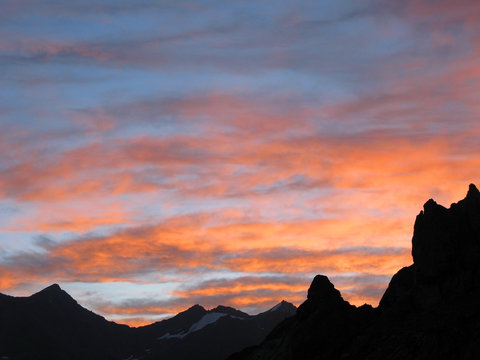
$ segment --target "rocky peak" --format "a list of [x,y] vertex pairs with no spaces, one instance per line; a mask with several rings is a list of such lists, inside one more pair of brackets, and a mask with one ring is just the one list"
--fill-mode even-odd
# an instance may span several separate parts
[[438,204],[431,199],[425,203],[424,208],[416,218],[412,246],[413,265],[400,270],[392,279],[389,286],[380,302],[380,308],[384,309],[389,308],[405,313],[408,309],[426,309],[454,297],[480,285],[480,194],[475,185],[471,184],[466,197],[458,202],[451,205],[448,209]]
[[54,302],[58,304],[62,303],[66,303],[77,304],[77,303],[68,293],[61,289],[61,287],[57,284],[53,284],[30,296],[30,299],[37,301],[41,301]]
[[470,184],[466,198],[446,209],[431,199],[425,203],[423,212],[418,215],[415,223],[412,241],[412,253],[416,271],[416,281],[428,283],[442,281],[447,277],[466,271],[479,270],[480,258],[480,194],[475,185]]
[[430,199],[424,204],[423,208],[424,210],[420,212],[419,216],[438,216],[438,214],[446,213],[447,209],[443,206],[438,204],[435,200],[431,199]]
[[300,305],[297,311],[297,315],[299,319],[305,318],[315,311],[326,312],[342,307],[347,307],[350,305],[345,301],[344,301],[340,293],[329,280],[327,276],[321,275],[316,275],[313,280],[308,290],[307,299],[304,303]]
[[469,187],[468,193],[467,194],[467,198],[480,198],[480,192],[474,184],[470,184]]
[[182,312],[181,312],[176,316],[181,315],[186,315],[184,316],[191,315],[196,315],[200,314],[203,315],[207,313],[207,310],[202,306],[198,304],[195,304],[186,310]]
[[329,280],[327,276],[321,275],[316,275],[313,280],[308,291],[307,295],[307,299],[317,302],[322,301],[326,301],[341,299],[340,293]]
[[36,294],[38,294],[42,293],[43,294],[48,294],[46,293],[52,294],[57,293],[62,293],[63,290],[61,288],[58,284],[55,283],[43,289]]

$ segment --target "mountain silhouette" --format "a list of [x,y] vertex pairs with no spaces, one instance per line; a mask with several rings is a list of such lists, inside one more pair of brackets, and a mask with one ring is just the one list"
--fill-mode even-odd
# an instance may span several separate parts
[[0,299],[0,357],[11,359],[117,359],[134,349],[134,340],[129,335],[131,329],[127,326],[113,323],[79,305],[76,301],[56,284],[54,284],[29,297],[13,297],[1,294]]
[[288,302],[283,301],[268,311],[252,316],[230,307],[220,306],[210,310],[206,310],[198,305],[193,307],[171,319],[137,329],[141,339],[152,339],[148,352],[141,355],[143,359],[172,359],[187,360],[191,359],[206,360],[224,359],[229,355],[251,345],[260,343],[271,330],[281,321],[294,315],[297,308]]
[[465,198],[447,209],[431,199],[427,201],[415,221],[412,243],[413,264],[400,270],[394,275],[377,308],[366,305],[355,307],[346,302],[326,277],[321,275],[315,277],[308,291],[307,300],[299,306],[296,316],[285,320],[276,327],[259,346],[251,347],[231,356],[229,360],[253,360],[340,359],[344,360],[357,359],[480,359],[480,308],[477,303],[480,298],[480,192],[472,183]]
[[185,359],[197,360],[208,359],[223,359],[232,353],[261,342],[274,326],[284,319],[295,314],[297,308],[289,303],[283,301],[267,312],[252,316],[230,307],[221,306],[208,310],[197,304],[169,319],[138,328],[132,328],[112,322],[84,308],[56,283],[28,297],[16,297],[0,294],[0,359],[26,359],[30,360],[57,359],[79,360],[88,359]]

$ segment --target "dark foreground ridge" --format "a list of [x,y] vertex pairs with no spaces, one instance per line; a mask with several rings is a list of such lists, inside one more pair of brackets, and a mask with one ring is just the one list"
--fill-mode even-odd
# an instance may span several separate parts
[[412,243],[413,264],[400,270],[393,277],[377,309],[366,305],[357,308],[342,299],[340,294],[325,276],[317,275],[310,286],[307,299],[298,309],[296,316],[285,320],[270,333],[261,345],[249,348],[231,356],[230,360],[260,360],[340,359],[344,360],[359,359],[480,359],[480,193],[473,183],[469,188],[466,198],[447,209],[430,199],[416,218]]
[[52,360],[56,359],[75,360],[139,359],[220,360],[246,347],[260,343],[265,337],[280,321],[295,314],[296,308],[290,303],[283,301],[269,311],[252,316],[230,307],[220,306],[208,311],[199,305],[195,305],[172,318],[139,328],[133,328],[111,322],[79,305],[75,300],[58,285],[54,284],[29,297],[14,297],[0,294],[0,359],[5,360]]

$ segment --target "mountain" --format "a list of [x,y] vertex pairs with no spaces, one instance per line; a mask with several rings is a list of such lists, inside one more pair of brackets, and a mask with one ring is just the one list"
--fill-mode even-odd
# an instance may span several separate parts
[[84,359],[193,359],[223,359],[232,353],[245,347],[260,343],[269,331],[283,319],[295,315],[296,307],[286,302],[282,302],[267,312],[252,316],[230,307],[219,306],[209,311],[197,304],[169,319],[138,328],[133,328],[111,322],[79,305],[75,300],[58,285],[54,284],[29,297],[16,297],[0,294],[0,359],[33,359],[37,360],[67,359],[71,360]]
[[113,323],[79,305],[76,301],[56,284],[54,284],[29,297],[13,297],[1,294],[0,299],[0,355],[2,359],[118,359],[134,350],[134,340],[130,337],[131,329],[127,326]]
[[171,319],[136,329],[142,338],[156,340],[150,342],[151,345],[145,353],[140,355],[145,359],[190,359],[207,360],[224,359],[229,355],[248,346],[260,343],[271,330],[281,321],[296,314],[296,307],[287,302],[283,301],[268,311],[252,316],[232,308],[223,306],[219,306],[208,311],[197,305]]
[[315,277],[308,291],[307,299],[298,309],[296,316],[285,320],[276,327],[259,346],[250,347],[231,356],[230,360],[351,359],[480,359],[480,308],[477,303],[480,298],[480,192],[472,183],[465,198],[447,209],[431,199],[427,201],[415,221],[412,243],[413,264],[400,270],[394,275],[377,308],[367,306],[355,307],[346,302],[326,277],[321,275]]

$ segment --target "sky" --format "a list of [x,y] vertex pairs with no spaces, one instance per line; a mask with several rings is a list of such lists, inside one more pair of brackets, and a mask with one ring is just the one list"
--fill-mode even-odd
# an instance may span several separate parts
[[238,1],[4,0],[0,4],[0,284],[0,292],[25,297],[56,282],[84,306],[112,320],[136,326],[163,319],[198,303],[209,309],[222,303],[254,314],[266,310],[284,299],[298,305],[305,299],[313,275],[325,273],[350,303],[377,305],[393,273],[411,263],[411,240],[415,217],[429,197],[446,206],[465,197],[469,183],[479,184],[480,139],[480,2],[473,0],[314,0]]

